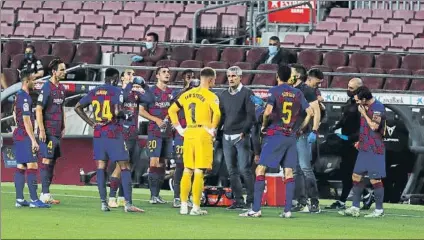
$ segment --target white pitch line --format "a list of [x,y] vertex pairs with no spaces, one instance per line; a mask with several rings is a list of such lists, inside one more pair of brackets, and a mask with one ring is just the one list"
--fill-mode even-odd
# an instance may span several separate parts
[[[90,196],[80,195],[62,194],[53,194],[56,196],[66,197],[75,198],[95,199],[99,199],[99,197]],[[424,216],[411,215],[403,214],[392,214],[390,213],[386,214],[385,212],[385,216],[403,217],[418,218],[424,218]],[[333,213],[337,213],[337,211],[335,210],[321,210],[321,212],[326,213],[324,212]],[[144,202],[149,202],[149,200],[143,199],[134,199],[132,200]],[[15,194],[15,192],[1,191],[2,195],[3,193],[8,194]],[[309,214],[307,213],[301,213],[299,214],[305,215]],[[268,208],[275,208],[273,207],[265,207]]]

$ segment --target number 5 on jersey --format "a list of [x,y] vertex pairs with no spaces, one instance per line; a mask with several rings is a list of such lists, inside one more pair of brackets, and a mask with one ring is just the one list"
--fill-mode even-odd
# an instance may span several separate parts
[[292,114],[292,110],[293,102],[284,102],[283,104],[282,111],[283,115],[282,120],[284,124],[289,124],[291,122]]
[[[109,122],[113,117],[113,115],[111,111],[110,100],[104,100],[102,105],[98,100],[94,100],[93,99],[92,104],[95,109],[95,120],[99,122],[103,120],[103,119],[107,119]],[[100,113],[101,110],[101,115],[99,115]]]

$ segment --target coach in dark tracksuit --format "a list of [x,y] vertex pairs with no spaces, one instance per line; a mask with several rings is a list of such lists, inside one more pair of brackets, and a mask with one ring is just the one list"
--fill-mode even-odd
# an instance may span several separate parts
[[255,114],[255,108],[253,103],[251,102],[250,97],[253,93],[251,90],[245,87],[240,83],[242,71],[239,67],[230,67],[227,71],[227,76],[229,80],[229,89],[224,91],[220,96],[221,126],[223,125],[223,134],[222,138],[224,157],[230,178],[231,187],[234,195],[235,201],[228,209],[246,208],[242,194],[242,186],[240,176],[243,176],[244,182],[246,187],[247,195],[246,203],[249,204],[253,203],[254,182],[254,177],[251,165],[252,164],[251,145],[250,132],[254,122]]
[[354,99],[354,93],[358,87],[362,86],[362,80],[358,78],[354,78],[349,81],[347,93],[349,99],[342,108],[342,117],[335,125],[330,127],[330,132],[334,132],[334,130],[341,128],[341,134],[337,134],[343,141],[343,146],[340,150],[342,161],[340,165],[340,170],[342,178],[342,184],[343,186],[341,195],[339,200],[335,202],[330,206],[325,209],[345,209],[345,203],[353,185],[351,174],[352,175],[358,152],[354,145],[354,143],[358,141],[359,137],[360,121],[361,115],[358,110],[358,106]]

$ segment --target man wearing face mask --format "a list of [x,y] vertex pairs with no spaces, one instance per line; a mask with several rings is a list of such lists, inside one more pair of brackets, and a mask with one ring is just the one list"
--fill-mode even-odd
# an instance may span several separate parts
[[20,66],[18,69],[19,72],[24,70],[28,72],[29,72],[30,76],[33,80],[40,78],[44,76],[44,73],[43,66],[40,60],[39,60],[34,56],[35,52],[35,48],[32,45],[28,45],[25,50],[24,54],[24,58],[20,64]]
[[160,60],[164,59],[166,56],[166,50],[163,46],[158,46],[158,42],[159,38],[158,34],[153,32],[151,32],[146,35],[145,48],[147,48],[143,51],[142,51],[140,55],[133,56],[132,58],[132,62],[151,62],[155,65]]
[[285,65],[298,62],[297,61],[297,55],[287,50],[281,48],[280,45],[280,39],[276,36],[272,36],[269,40],[268,52],[267,53],[263,58],[260,63],[270,64],[274,64]]
[[[311,163],[312,159],[312,145],[316,140],[318,133],[319,125],[321,118],[321,111],[318,99],[314,89],[305,84],[307,77],[306,69],[301,64],[292,64],[292,78],[290,81],[294,82],[293,86],[298,89],[301,90],[310,106],[313,111],[313,121],[312,126],[308,125],[303,129],[299,129],[297,142],[298,160],[298,165],[295,171],[296,190],[298,203],[292,210],[294,213],[299,211],[306,212],[318,213],[320,212],[316,179]],[[306,201],[308,196],[310,199],[310,204]],[[303,118],[306,118],[306,114],[304,114]]]
[[354,145],[355,142],[359,140],[360,118],[361,114],[359,113],[357,104],[354,98],[354,92],[364,84],[360,78],[352,78],[348,84],[347,94],[349,99],[342,108],[342,117],[335,125],[330,127],[329,131],[332,132],[337,129],[341,129],[341,134],[337,134],[343,141],[343,146],[340,152],[342,153],[342,161],[340,165],[341,176],[343,176],[342,181],[342,192],[339,200],[335,202],[325,209],[346,209],[345,203],[352,188],[352,175],[358,152]]
[[243,177],[247,193],[246,203],[249,205],[253,203],[254,185],[254,179],[252,169],[252,165],[250,134],[255,118],[255,107],[250,98],[254,93],[248,88],[244,87],[241,83],[242,70],[237,66],[232,66],[227,71],[227,75],[230,87],[220,95],[221,122],[219,126],[223,126],[223,145],[224,157],[230,177],[230,182],[235,201],[228,209],[244,209],[245,205],[242,193],[242,187],[240,175]]

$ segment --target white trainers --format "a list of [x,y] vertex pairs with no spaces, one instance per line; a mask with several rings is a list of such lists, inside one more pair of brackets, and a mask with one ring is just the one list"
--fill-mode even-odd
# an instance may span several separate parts
[[285,212],[280,214],[279,217],[284,218],[291,218],[292,217],[292,213],[289,211],[290,212]]
[[117,199],[117,203],[118,207],[125,207],[126,204],[125,199],[124,197],[118,197]]
[[206,215],[209,213],[205,210],[203,210],[199,208],[195,209],[197,208],[192,208],[191,212],[190,210],[190,215],[195,216],[202,215]]
[[384,210],[382,209],[376,209],[371,213],[366,215],[363,217],[370,218],[375,218],[384,217]]
[[254,210],[251,210],[247,211],[238,215],[241,217],[261,217],[261,210],[257,211],[259,212],[252,211]]
[[43,203],[50,204],[59,204],[60,202],[59,200],[55,200],[50,193],[46,193],[46,194],[41,193],[39,198]]
[[187,215],[188,213],[188,206],[187,202],[181,202],[180,207],[180,214],[183,215]]
[[348,216],[359,217],[360,215],[360,209],[356,207],[352,207],[354,206],[351,207],[346,209],[342,211],[337,212],[341,215],[346,216]]

